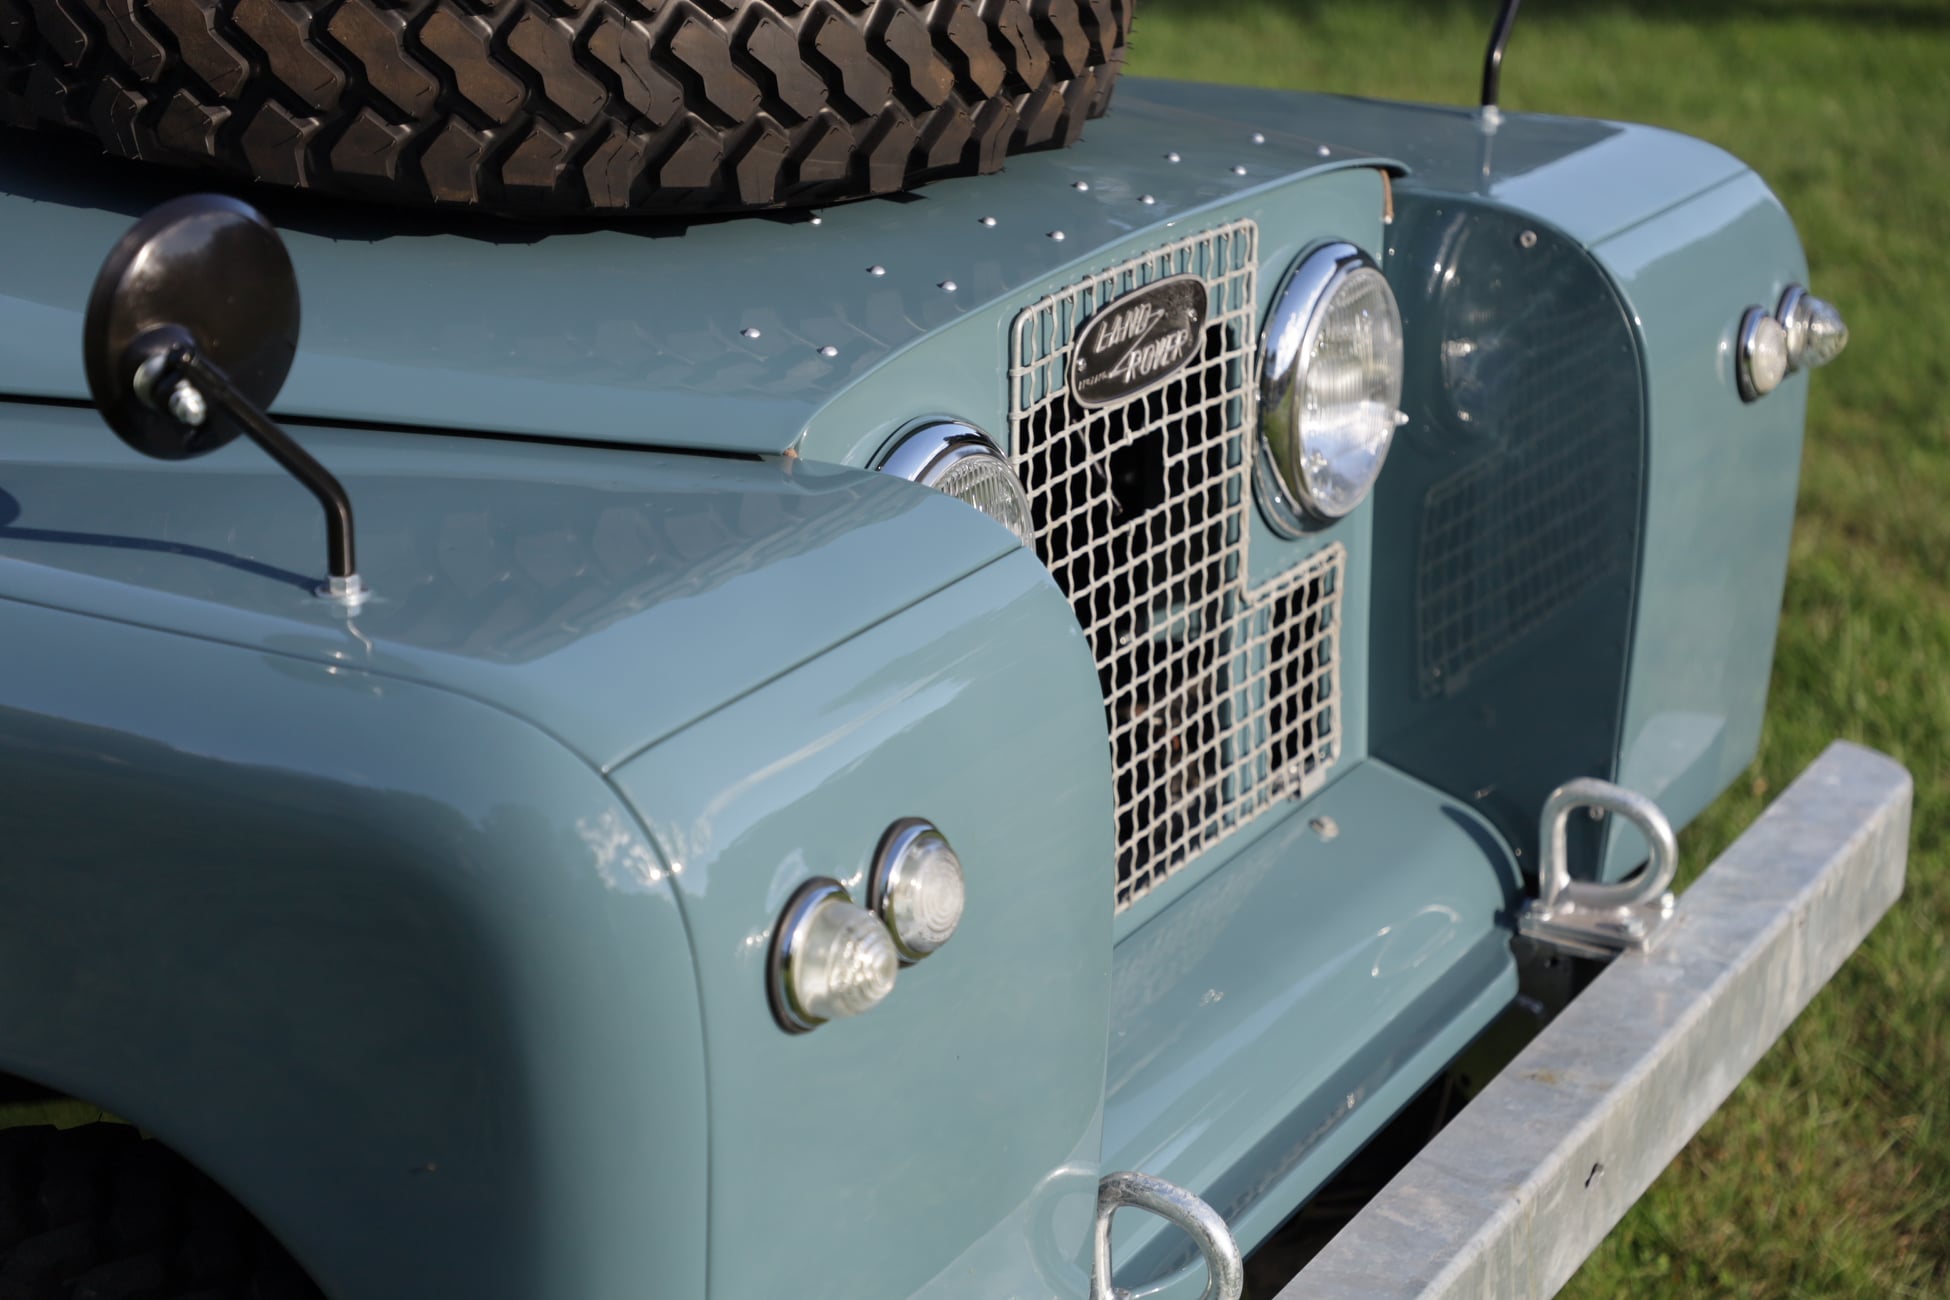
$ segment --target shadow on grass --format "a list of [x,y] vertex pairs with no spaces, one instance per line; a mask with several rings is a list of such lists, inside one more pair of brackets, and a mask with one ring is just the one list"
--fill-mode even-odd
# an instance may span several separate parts
[[[1522,12],[1522,22],[1574,19],[1603,13],[1622,12],[1653,18],[1683,18],[1703,25],[1818,18],[1861,29],[1874,27],[1950,31],[1950,7],[1937,0],[1913,0],[1909,3],[1851,3],[1847,0],[1724,0],[1705,6],[1698,0],[1529,0]],[[1486,39],[1499,7],[1498,0],[1139,0],[1139,19],[1146,11],[1228,16],[1257,11],[1308,14],[1353,3],[1408,11],[1480,14]]]

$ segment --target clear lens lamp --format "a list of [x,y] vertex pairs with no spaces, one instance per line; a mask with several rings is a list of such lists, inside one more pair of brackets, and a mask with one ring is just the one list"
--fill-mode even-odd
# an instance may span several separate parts
[[1748,309],[1742,320],[1738,340],[1738,387],[1743,400],[1752,402],[1774,391],[1790,372],[1789,334],[1780,322],[1764,309],[1756,306]]
[[886,928],[873,913],[854,905],[843,886],[828,877],[808,881],[795,893],[782,914],[774,936],[769,965],[770,997],[775,1018],[789,1033],[807,1032],[830,1020],[857,1016],[875,1007],[892,992],[900,962]]
[[965,882],[960,859],[939,830],[924,819],[905,819],[892,825],[880,844],[870,878],[869,907],[880,916],[904,964],[917,962],[943,946],[956,932],[965,908]]
[[1784,293],[1775,314],[1786,334],[1787,361],[1790,372],[1818,368],[1834,360],[1847,346],[1849,332],[1841,313],[1834,305],[1813,295],[1800,285],[1791,285]]
[[1261,381],[1259,485],[1269,518],[1284,535],[1299,536],[1312,520],[1335,520],[1353,510],[1374,487],[1397,429],[1408,418],[1399,411],[1403,384],[1404,354],[1402,321],[1393,292],[1373,259],[1352,244],[1334,242],[1312,251],[1297,263],[1278,292],[1261,341]]
[[882,471],[892,473],[961,500],[1009,529],[1023,545],[1034,547],[1034,531],[1029,500],[1019,478],[992,439],[975,426],[959,421],[938,420],[924,423],[903,434],[876,467]]

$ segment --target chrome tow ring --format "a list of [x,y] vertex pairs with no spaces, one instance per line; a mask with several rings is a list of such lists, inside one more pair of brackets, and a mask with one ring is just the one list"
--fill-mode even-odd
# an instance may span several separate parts
[[[1609,958],[1628,950],[1649,950],[1674,911],[1675,897],[1669,889],[1677,869],[1677,845],[1669,820],[1651,799],[1612,783],[1594,778],[1577,778],[1562,785],[1546,799],[1542,814],[1538,897],[1526,905],[1518,921],[1521,932],[1546,944],[1582,955]],[[1573,808],[1596,807],[1626,818],[1641,830],[1650,848],[1649,862],[1637,877],[1615,885],[1571,880],[1568,867],[1567,824]]]
[[1093,1272],[1089,1300],[1130,1300],[1133,1293],[1116,1288],[1112,1279],[1111,1221],[1116,1209],[1128,1206],[1154,1213],[1181,1228],[1193,1238],[1206,1262],[1209,1279],[1200,1300],[1240,1300],[1244,1283],[1243,1259],[1225,1220],[1198,1196],[1170,1182],[1142,1173],[1120,1172],[1107,1175],[1100,1182],[1093,1242]]

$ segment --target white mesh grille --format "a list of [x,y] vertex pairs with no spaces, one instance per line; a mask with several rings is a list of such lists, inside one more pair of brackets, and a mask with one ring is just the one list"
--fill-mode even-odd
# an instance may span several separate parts
[[[1042,300],[1020,314],[1014,327],[1011,372],[1012,456],[1031,498],[1040,551],[1090,637],[1106,699],[1118,823],[1116,906],[1121,910],[1279,799],[1316,789],[1339,752],[1338,637],[1344,548],[1334,543],[1259,591],[1246,590],[1251,477],[1248,435],[1254,419],[1256,225],[1241,221],[1174,242]],[[1201,353],[1163,385],[1120,404],[1086,409],[1068,392],[1070,349],[1079,329],[1110,302],[1153,281],[1189,273],[1205,280],[1211,308]]]

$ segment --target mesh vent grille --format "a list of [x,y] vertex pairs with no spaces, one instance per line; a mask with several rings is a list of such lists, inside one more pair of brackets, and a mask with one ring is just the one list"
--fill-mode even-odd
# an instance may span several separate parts
[[1416,603],[1419,685],[1424,697],[1462,690],[1472,673],[1578,600],[1592,586],[1628,568],[1635,544],[1629,503],[1614,487],[1635,476],[1637,412],[1589,378],[1618,368],[1616,309],[1595,295],[1584,312],[1553,318],[1547,331],[1533,331],[1522,339],[1525,359],[1520,380],[1486,394],[1471,423],[1497,430],[1505,446],[1431,487],[1424,500],[1419,532]]
[[[1120,911],[1283,796],[1302,796],[1318,786],[1338,752],[1338,627],[1344,548],[1334,543],[1259,591],[1246,590],[1251,476],[1247,433],[1253,419],[1256,225],[1243,221],[1179,240],[1044,299],[1019,315],[1014,328],[1010,377],[1013,457],[1031,498],[1040,554],[1067,595],[1091,643],[1105,696],[1114,767],[1118,841],[1116,904]],[[1194,360],[1157,388],[1116,405],[1086,409],[1068,391],[1070,350],[1080,328],[1112,301],[1158,280],[1187,273],[1205,280],[1210,309],[1203,347]]]

